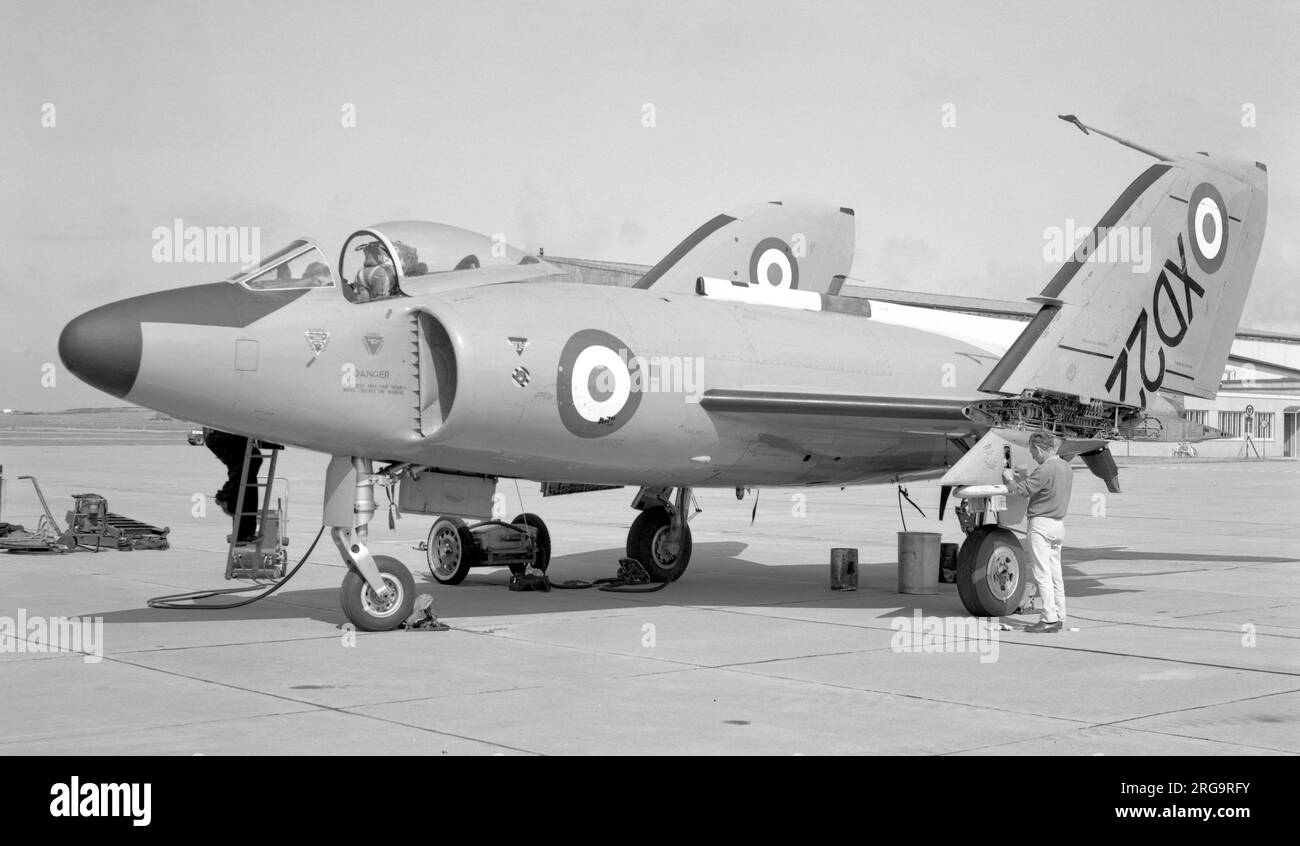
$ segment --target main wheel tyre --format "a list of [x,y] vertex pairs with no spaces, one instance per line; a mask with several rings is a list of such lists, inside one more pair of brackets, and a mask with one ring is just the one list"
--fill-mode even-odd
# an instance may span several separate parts
[[1026,587],[1028,571],[1024,550],[1018,538],[1009,530],[998,525],[990,524],[978,527],[966,537],[958,553],[956,580],[959,595],[966,610],[974,615],[984,617],[998,617],[1014,613],[1019,606]]
[[681,542],[675,554],[667,548],[672,515],[663,507],[654,507],[642,511],[634,521],[629,531],[626,548],[628,557],[637,560],[645,569],[652,581],[659,582],[676,581],[685,572],[690,560],[692,549],[692,537],[689,525],[683,524]]
[[350,568],[343,580],[340,597],[343,610],[348,619],[359,631],[388,631],[396,628],[412,614],[415,597],[415,586],[413,577],[407,568],[396,559],[388,556],[375,555],[373,559],[389,592],[386,597],[379,597],[361,575]]
[[476,544],[469,529],[462,519],[451,517],[441,517],[431,526],[426,545],[426,557],[431,574],[439,584],[456,585],[464,580],[476,558]]
[[[527,525],[536,528],[536,541],[537,545],[535,557],[532,565],[535,569],[545,572],[549,565],[551,550],[551,542],[548,529],[543,521],[538,515],[530,513],[521,513],[511,520],[512,525]],[[526,565],[511,564],[509,568],[512,574],[519,575],[525,573]]]

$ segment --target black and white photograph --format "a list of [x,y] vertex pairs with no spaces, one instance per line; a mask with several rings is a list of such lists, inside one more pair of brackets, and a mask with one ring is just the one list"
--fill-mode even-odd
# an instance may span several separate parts
[[[554,0],[320,2],[0,0],[0,756],[99,763],[39,789],[46,819],[119,815],[149,826],[147,793],[109,785],[112,760],[217,757],[412,756],[975,757],[985,769],[1056,772],[1086,758],[1233,759],[1300,754],[1300,3],[1094,2]],[[1260,786],[1224,765],[1216,778],[1144,777],[1106,779],[1090,814],[1214,821],[1219,832],[1250,816]]]

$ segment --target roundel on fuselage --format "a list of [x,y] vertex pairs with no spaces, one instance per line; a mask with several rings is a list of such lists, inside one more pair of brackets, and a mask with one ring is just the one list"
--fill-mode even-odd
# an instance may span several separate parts
[[1224,260],[1229,245],[1228,211],[1220,193],[1212,183],[1202,183],[1192,192],[1188,205],[1188,228],[1193,255],[1201,270],[1210,274],[1217,272]]
[[785,289],[798,289],[799,269],[798,262],[788,244],[780,238],[768,237],[758,243],[751,254],[749,270],[749,280],[751,285],[762,285]]
[[590,329],[573,334],[561,352],[557,372],[557,402],[561,421],[571,433],[584,438],[602,437],[618,430],[632,418],[641,401],[639,360],[618,337],[600,330]]

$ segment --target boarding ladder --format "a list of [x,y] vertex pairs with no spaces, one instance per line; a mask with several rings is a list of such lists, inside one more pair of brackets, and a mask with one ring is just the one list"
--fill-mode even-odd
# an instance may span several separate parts
[[[248,438],[240,477],[241,481],[233,511],[225,579],[276,579],[284,576],[287,544],[285,510],[282,499],[275,499],[275,509],[271,508],[277,463],[282,446]],[[270,454],[262,456],[262,465],[265,469],[265,481],[260,474],[250,483],[246,483],[251,460],[257,447]],[[238,540],[241,517],[256,515],[255,535],[251,540],[242,542]],[[250,486],[259,492],[258,501],[246,509],[245,494]]]

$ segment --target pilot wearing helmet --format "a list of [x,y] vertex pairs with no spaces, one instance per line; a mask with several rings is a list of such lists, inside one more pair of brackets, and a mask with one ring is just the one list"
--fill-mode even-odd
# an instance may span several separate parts
[[378,241],[360,245],[356,249],[365,251],[365,259],[363,267],[356,274],[353,285],[358,302],[362,302],[389,297],[394,294],[396,286],[396,273],[388,253]]

